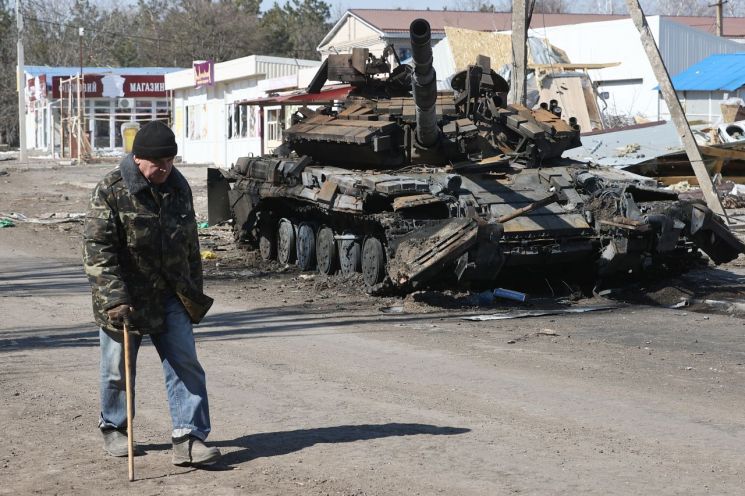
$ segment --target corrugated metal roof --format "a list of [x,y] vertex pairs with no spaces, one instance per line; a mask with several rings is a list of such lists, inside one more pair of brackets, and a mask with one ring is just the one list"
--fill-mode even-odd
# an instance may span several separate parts
[[745,53],[714,55],[706,58],[673,77],[672,82],[675,89],[679,91],[715,91],[720,90],[733,91],[745,85]]

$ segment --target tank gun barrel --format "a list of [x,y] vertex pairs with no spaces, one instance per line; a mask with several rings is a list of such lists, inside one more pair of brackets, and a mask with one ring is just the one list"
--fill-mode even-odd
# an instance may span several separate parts
[[431,147],[438,141],[439,133],[435,104],[437,93],[435,70],[432,65],[433,60],[431,42],[431,32],[429,23],[424,19],[414,19],[410,26],[410,35],[414,68],[412,80],[412,92],[416,106],[416,138],[418,143],[425,147]]

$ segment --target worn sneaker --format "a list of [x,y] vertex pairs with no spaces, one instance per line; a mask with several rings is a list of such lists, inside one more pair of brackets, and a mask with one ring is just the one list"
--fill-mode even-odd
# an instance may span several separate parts
[[180,438],[173,438],[173,456],[172,460],[174,465],[181,466],[191,466],[206,465],[214,463],[222,456],[218,448],[205,445],[203,441],[196,437],[187,435]]
[[[101,431],[104,439],[104,450],[110,455],[116,457],[124,457],[128,456],[128,441],[126,431],[122,431],[117,429],[107,429]],[[134,456],[145,455],[144,451],[135,442],[133,452]]]

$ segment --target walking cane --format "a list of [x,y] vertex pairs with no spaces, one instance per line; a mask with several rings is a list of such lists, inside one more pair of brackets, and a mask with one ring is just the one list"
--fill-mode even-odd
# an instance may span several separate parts
[[130,342],[128,329],[126,323],[124,325],[124,347],[125,369],[125,387],[126,393],[127,427],[128,449],[128,470],[129,482],[134,481],[134,458],[133,413],[131,379],[130,352]]

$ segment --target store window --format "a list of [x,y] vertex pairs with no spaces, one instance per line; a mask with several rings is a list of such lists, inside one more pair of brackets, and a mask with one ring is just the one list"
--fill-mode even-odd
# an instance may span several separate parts
[[166,124],[169,124],[170,117],[169,104],[168,100],[158,100],[154,102],[155,104],[155,119],[161,121]]
[[136,120],[141,122],[145,122],[153,120],[153,102],[146,100],[135,100],[135,114]]
[[121,132],[121,126],[124,122],[128,122],[132,120],[132,109],[129,103],[130,99],[119,99],[117,105],[114,118],[114,147],[123,147],[123,142]]
[[260,110],[258,106],[239,104],[229,104],[227,111],[227,134],[229,139],[235,139],[249,137],[259,137],[261,132],[259,118],[259,114]]
[[199,104],[197,105],[191,105],[186,107],[186,112],[185,116],[186,122],[186,134],[188,139],[193,140],[200,140],[208,138],[208,119],[207,104]]
[[275,108],[273,109],[267,109],[267,113],[266,124],[267,140],[272,142],[282,141],[282,131],[283,127],[282,116],[283,113],[281,108]]
[[93,142],[92,144],[94,148],[107,148],[111,147],[110,139],[111,117],[110,107],[111,105],[110,100],[106,99],[107,100],[97,100],[93,102],[93,108],[94,112],[93,119]]

